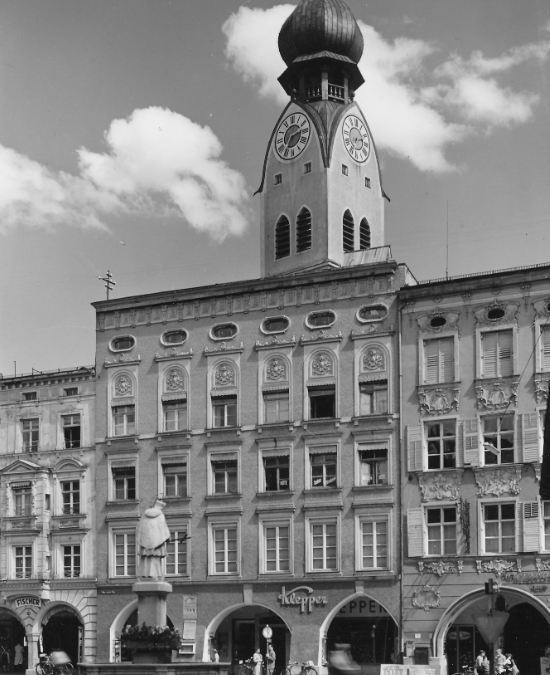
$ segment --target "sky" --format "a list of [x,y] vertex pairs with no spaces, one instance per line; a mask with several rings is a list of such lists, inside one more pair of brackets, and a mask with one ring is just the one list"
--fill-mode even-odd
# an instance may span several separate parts
[[[287,99],[276,78],[285,70],[277,48],[278,30],[297,2],[277,3],[261,0],[0,0],[0,372],[6,375],[94,363],[95,313],[90,303],[106,298],[101,278],[110,270],[116,283],[112,298],[260,277],[258,185],[267,142]],[[406,263],[418,280],[550,262],[550,3],[546,0],[347,0],[366,39],[360,67],[365,80],[356,97],[370,125],[380,157],[384,188],[392,201],[386,204],[386,239],[397,262]]]

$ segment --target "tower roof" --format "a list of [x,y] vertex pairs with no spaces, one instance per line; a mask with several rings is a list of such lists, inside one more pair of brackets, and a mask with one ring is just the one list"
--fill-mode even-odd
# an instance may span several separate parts
[[297,60],[318,55],[328,56],[357,64],[362,56],[364,43],[362,35],[354,16],[348,6],[341,0],[302,0],[285,22],[280,32],[278,41],[280,54],[288,67]]

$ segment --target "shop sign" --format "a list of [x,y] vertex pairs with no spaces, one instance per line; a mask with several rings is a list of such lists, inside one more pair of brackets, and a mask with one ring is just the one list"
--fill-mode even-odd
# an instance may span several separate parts
[[301,586],[287,592],[283,585],[281,593],[277,596],[282,606],[290,605],[295,606],[300,606],[300,613],[308,612],[310,614],[314,606],[325,606],[328,602],[328,598],[325,596],[314,596],[312,588],[305,586]]
[[14,602],[15,606],[18,608],[26,606],[34,606],[41,607],[41,602],[39,598],[30,596],[26,597],[17,598]]
[[380,669],[380,675],[407,675],[408,670],[407,666],[394,664],[381,664]]
[[338,616],[353,616],[357,617],[376,616],[389,616],[388,612],[378,603],[374,600],[365,598],[359,598],[355,600],[352,600],[342,607],[338,613]]
[[197,595],[183,595],[183,619],[197,619]]
[[547,586],[531,586],[530,591],[534,594],[543,594],[547,591]]

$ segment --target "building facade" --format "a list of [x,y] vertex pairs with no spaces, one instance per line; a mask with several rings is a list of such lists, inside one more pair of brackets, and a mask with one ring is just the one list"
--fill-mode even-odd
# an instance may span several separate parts
[[[550,295],[548,289],[550,265],[452,278],[401,291],[402,391],[402,416],[406,440],[407,460],[403,465],[403,511],[407,525],[407,544],[404,548],[403,640],[409,662],[433,662],[455,673],[464,664],[472,663],[480,648],[491,653],[491,642],[512,654],[522,672],[539,672],[539,660],[550,641],[550,584],[550,504],[539,500],[544,415],[548,398],[550,326]],[[485,594],[485,583],[494,583],[494,594]]]
[[27,645],[27,672],[33,672],[40,651],[64,648],[74,661],[95,661],[96,602],[94,515],[95,405],[95,368],[82,368],[40,372],[0,379],[0,506],[2,514],[0,536],[0,646],[3,662],[13,663],[15,644]]

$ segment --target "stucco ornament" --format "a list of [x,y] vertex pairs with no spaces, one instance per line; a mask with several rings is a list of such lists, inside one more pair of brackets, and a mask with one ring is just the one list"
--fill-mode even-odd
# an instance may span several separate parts
[[427,584],[419,590],[415,590],[413,594],[412,603],[413,607],[422,609],[426,612],[430,611],[430,609],[439,607],[441,600],[441,596],[437,589]]
[[[493,303],[474,310],[474,316],[477,324],[483,326],[493,326],[510,323],[516,320],[516,316],[519,309],[519,302],[500,302],[496,301]],[[500,310],[498,317],[493,318],[489,318],[489,314],[492,310]]]
[[477,574],[486,573],[494,573],[497,578],[500,578],[503,573],[508,572],[522,572],[521,559],[511,560],[496,559],[494,560],[484,561],[480,560],[476,560]]
[[217,386],[226,386],[235,384],[235,373],[234,369],[230,366],[226,364],[221,364],[217,369],[215,375],[215,382]]
[[125,375],[120,375],[115,382],[115,395],[120,397],[127,396],[132,394],[132,382],[130,378]]
[[549,387],[549,381],[548,376],[540,375],[534,379],[535,387],[535,395],[537,404],[540,404],[544,402],[548,401]]
[[267,379],[272,380],[282,380],[286,379],[286,366],[283,360],[279,358],[274,358],[269,361],[266,370]]
[[[460,314],[457,312],[443,312],[437,310],[428,314],[423,314],[417,317],[417,322],[421,331],[437,334],[446,331],[453,331],[457,330],[458,321]],[[436,325],[431,325],[433,323]]]
[[419,476],[419,485],[421,492],[421,498],[423,502],[438,500],[450,500],[455,501],[459,499],[460,481],[460,475],[456,472],[450,472],[448,473],[438,473],[432,474],[428,473],[424,473]]
[[492,470],[475,470],[475,479],[478,486],[477,496],[481,497],[490,495],[498,497],[504,494],[511,494],[516,495],[520,493],[521,467],[512,466],[508,468],[503,468]]
[[326,354],[321,354],[315,358],[312,364],[312,373],[317,376],[331,375],[333,371],[333,366],[331,357],[330,359]]
[[458,411],[460,403],[460,388],[451,386],[447,387],[439,387],[433,388],[418,386],[417,392],[421,414],[426,415],[441,415],[450,413],[454,410]]
[[166,379],[166,388],[171,391],[183,390],[185,386],[185,381],[183,376],[181,372],[176,369],[170,370]]
[[372,371],[381,370],[385,370],[385,362],[384,355],[380,349],[376,348],[369,348],[363,358],[363,369]]
[[539,558],[535,558],[536,569],[540,572],[543,571],[550,571],[550,559],[542,560],[544,559]]
[[[456,565],[452,562],[440,561],[436,561],[438,562],[423,563],[422,570],[419,571],[434,574],[440,577],[446,574],[462,574],[462,564]],[[462,560],[457,562],[462,563]]]
[[504,410],[517,403],[517,392],[519,384],[519,380],[513,380],[493,381],[485,382],[477,379],[475,389],[478,409],[484,409],[493,411]]

